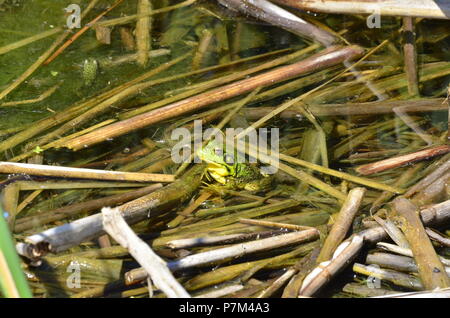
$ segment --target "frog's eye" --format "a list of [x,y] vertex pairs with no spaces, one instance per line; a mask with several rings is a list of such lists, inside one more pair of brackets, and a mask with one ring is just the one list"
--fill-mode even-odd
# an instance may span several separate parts
[[234,164],[234,156],[229,154],[226,154],[224,157],[225,162],[228,164]]
[[223,154],[223,150],[220,148],[215,148],[214,151],[217,156],[222,156]]

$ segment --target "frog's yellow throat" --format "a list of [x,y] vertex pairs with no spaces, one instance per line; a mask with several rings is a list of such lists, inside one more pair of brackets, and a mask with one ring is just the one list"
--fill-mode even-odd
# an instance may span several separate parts
[[229,174],[229,171],[224,166],[214,163],[208,163],[207,172],[208,175],[212,178],[218,182],[222,184],[226,184],[226,178]]

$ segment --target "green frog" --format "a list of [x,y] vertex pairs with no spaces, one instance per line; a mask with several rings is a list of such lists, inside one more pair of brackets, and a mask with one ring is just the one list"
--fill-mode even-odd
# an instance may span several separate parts
[[225,146],[220,145],[216,140],[212,140],[196,152],[201,160],[207,162],[207,176],[210,180],[213,179],[230,189],[241,189],[254,192],[263,191],[268,189],[272,183],[272,176],[261,173],[260,168],[255,164],[234,162],[235,155],[226,154],[224,150]]

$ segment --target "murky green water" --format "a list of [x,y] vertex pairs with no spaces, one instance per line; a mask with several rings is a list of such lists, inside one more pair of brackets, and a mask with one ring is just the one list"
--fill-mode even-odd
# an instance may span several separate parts
[[[286,50],[272,56],[155,85],[116,103],[93,119],[63,133],[67,135],[110,119],[117,120],[127,112],[177,94],[187,87],[241,71],[288,53],[307,48],[312,43],[277,27],[231,12],[213,1],[200,1],[196,4],[153,16],[151,35],[151,49],[159,52],[144,68],[132,60],[115,66],[107,63],[135,52],[127,48],[120,34],[124,30],[133,36],[135,21],[110,28],[111,44],[102,44],[96,38],[96,32],[90,28],[50,64],[41,66],[20,85],[0,101],[0,144],[16,134],[10,130],[26,131],[40,120],[65,111],[78,102],[91,98],[132,80],[144,73],[191,51],[193,55],[150,78],[156,80],[198,69],[230,62],[280,50]],[[412,104],[419,98],[445,98],[450,80],[450,22],[446,20],[416,20],[417,56],[421,96],[410,96],[404,70],[402,47],[401,18],[383,17],[380,28],[371,29],[366,26],[366,17],[302,13],[303,17],[331,29],[349,43],[360,45],[369,51],[388,39],[386,44],[358,66],[359,75],[349,72],[304,100],[311,109],[323,104],[372,102],[382,97],[391,101],[410,100]],[[448,120],[446,108],[437,111],[415,113],[405,119],[402,114],[391,112],[368,116],[362,115],[317,116],[317,122],[324,132],[330,168],[352,173],[358,165],[378,160],[400,153],[416,151],[427,146],[445,143]],[[78,4],[83,11],[89,1],[77,0],[40,0],[12,1],[0,1],[0,52],[9,44],[65,25],[67,17],[64,9],[71,4]],[[189,117],[190,113],[75,152],[64,149],[50,149],[41,154],[43,163],[72,166],[79,166],[113,158],[118,154],[124,154],[141,149],[143,138],[150,138],[160,148],[169,148],[172,142],[166,138],[179,121]],[[280,150],[295,157],[318,164],[327,165],[318,150],[321,141],[316,126],[297,116],[269,120],[265,127],[280,127]],[[42,55],[62,32],[0,55],[0,93],[18,78]],[[119,190],[98,189],[82,190],[70,189],[44,191],[18,214],[18,218],[33,216],[72,204],[123,192]],[[340,211],[337,199],[313,189],[302,188],[302,182],[289,180],[274,187],[280,198],[300,198],[307,195],[311,197],[299,207],[281,213],[299,212],[332,214]],[[275,107],[316,87],[344,70],[341,64],[312,74],[302,75],[304,81],[252,104],[248,107]],[[52,131],[52,127],[0,153],[0,159],[5,161],[31,150],[27,144]],[[106,271],[85,286],[87,288],[118,280],[122,260],[111,260],[114,273]],[[395,186],[399,177],[408,170],[408,165],[375,175],[372,180]],[[136,1],[124,1],[102,20],[132,15],[137,11]],[[141,231],[152,236],[170,237],[164,224],[173,218],[145,225]],[[87,86],[82,71],[86,60],[95,60],[99,67],[96,75]],[[82,21],[82,25],[93,19],[115,1],[100,1]],[[138,168],[116,164],[106,165],[100,167],[137,171],[168,157],[156,157]],[[10,103],[36,98],[57,84],[55,92],[41,101],[13,106],[4,106]],[[345,194],[349,184],[340,180],[318,175],[326,182]],[[59,222],[37,226],[22,233],[16,233],[16,238],[22,239],[27,235],[62,223]],[[154,11],[180,2],[168,0],[152,1]],[[204,202],[201,208],[227,205],[217,197]],[[177,170],[178,165],[167,165],[156,171],[171,174]],[[33,286],[37,295],[47,295],[36,282],[40,279],[32,277]],[[382,192],[372,189],[366,194],[369,201],[375,200]],[[71,249],[71,253],[97,247],[89,244]],[[340,280],[326,295],[330,295],[342,288]],[[288,83],[283,81],[264,88],[264,92]],[[360,153],[381,152],[370,158],[358,157]],[[287,261],[274,266],[275,270],[293,265]],[[198,112],[225,105],[230,101],[223,101]],[[22,190],[19,202],[32,192]],[[361,217],[368,215],[369,204],[366,204]],[[136,264],[127,259],[126,266],[133,268]],[[0,180],[6,185],[8,176],[0,176]],[[205,45],[205,52],[199,52],[198,45]],[[272,276],[261,274],[259,279],[264,280]],[[342,281],[349,281],[352,275],[348,273]],[[229,100],[236,101],[243,97],[239,96]],[[200,274],[200,270],[191,275]]]

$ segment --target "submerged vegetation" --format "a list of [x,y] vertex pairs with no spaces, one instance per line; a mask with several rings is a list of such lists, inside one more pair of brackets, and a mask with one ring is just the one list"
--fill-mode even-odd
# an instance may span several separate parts
[[[0,180],[2,216],[0,222],[0,297],[284,297],[359,297],[388,296],[404,292],[442,293],[448,296],[450,285],[450,115],[450,36],[449,7],[446,19],[440,16],[382,15],[378,27],[370,27],[363,12],[315,13],[295,9],[295,1],[274,1],[292,5],[272,8],[263,0],[245,6],[234,0],[133,0],[53,0],[24,1],[0,0]],[[249,141],[243,146],[246,157],[258,158],[258,163],[229,163],[229,156],[235,152],[217,152],[206,129],[214,127],[224,133],[229,127],[240,131],[235,139],[257,128],[278,129],[277,147],[261,155]],[[200,152],[190,151],[187,158],[201,157],[203,164],[173,161],[179,128],[194,135],[186,142],[191,148],[200,144]],[[263,165],[275,165],[278,169],[274,175],[259,174]],[[80,6],[80,27],[68,28],[79,17],[71,5]],[[205,137],[197,141],[196,122],[200,120]]]

